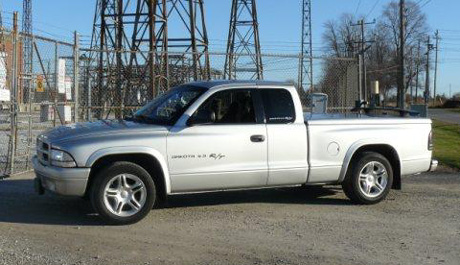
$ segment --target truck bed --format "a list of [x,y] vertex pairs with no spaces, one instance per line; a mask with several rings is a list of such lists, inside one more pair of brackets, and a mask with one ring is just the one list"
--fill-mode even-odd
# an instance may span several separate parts
[[431,120],[427,118],[415,117],[406,117],[384,116],[372,116],[361,114],[354,113],[350,114],[313,114],[308,112],[304,112],[304,117],[305,123],[311,125],[316,124],[320,125],[347,124],[354,124],[356,125],[361,124],[365,125],[392,124],[431,124]]
[[401,166],[401,175],[408,175],[428,170],[430,165],[431,153],[427,148],[428,139],[431,128],[431,119],[412,117],[371,116],[356,114],[318,114],[304,113],[305,122],[308,132],[310,159],[310,174],[309,179],[310,183],[329,181],[337,181],[337,176],[344,177],[343,164],[360,146],[371,145],[391,146],[398,155]]

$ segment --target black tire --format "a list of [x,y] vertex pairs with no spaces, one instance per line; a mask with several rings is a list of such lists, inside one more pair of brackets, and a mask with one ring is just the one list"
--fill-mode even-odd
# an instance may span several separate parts
[[[351,162],[351,163],[344,181],[342,184],[343,191],[349,199],[355,203],[360,204],[374,204],[384,200],[390,191],[393,181],[393,169],[390,163],[387,158],[380,154],[375,152],[364,152]],[[383,165],[386,171],[387,177],[387,183],[385,187],[381,193],[374,197],[368,196],[366,194],[361,188],[360,177],[361,172],[367,164],[373,161],[378,162]]]
[[[115,162],[99,172],[96,176],[91,188],[90,197],[91,202],[95,210],[103,220],[110,224],[117,225],[124,225],[136,223],[148,215],[151,210],[158,201],[156,186],[150,174],[142,167],[132,162]],[[144,185],[146,192],[145,202],[142,207],[139,208],[138,212],[130,216],[119,216],[111,212],[104,202],[105,188],[110,181],[117,176],[122,174],[128,174],[136,176]]]

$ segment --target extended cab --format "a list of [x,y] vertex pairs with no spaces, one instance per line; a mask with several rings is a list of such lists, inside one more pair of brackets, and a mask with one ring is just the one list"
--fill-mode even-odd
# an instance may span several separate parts
[[119,224],[133,223],[145,217],[154,206],[169,195],[226,190],[304,185],[341,184],[346,195],[356,203],[372,204],[383,200],[391,188],[401,188],[401,176],[435,170],[437,163],[432,157],[431,123],[430,119],[412,118],[372,117],[359,114],[337,115],[303,113],[301,102],[294,86],[275,82],[254,82],[212,81],[186,84],[172,89],[146,105],[129,118],[122,120],[87,122],[58,127],[41,134],[37,140],[37,155],[32,159],[37,178],[35,182],[37,191],[42,194],[45,189],[61,195],[89,197],[96,211],[109,222]]

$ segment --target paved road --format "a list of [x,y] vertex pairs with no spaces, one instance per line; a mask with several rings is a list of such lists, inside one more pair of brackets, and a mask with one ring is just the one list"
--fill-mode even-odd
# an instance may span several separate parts
[[102,225],[86,201],[76,198],[63,198],[49,195],[41,196],[33,194],[31,176],[27,175],[0,182],[0,264],[213,264],[445,264],[460,264],[460,174],[438,173],[404,178],[404,191],[392,192],[388,200],[374,206],[359,206],[350,204],[338,187],[303,189],[282,189],[181,196],[172,198],[167,208],[155,210],[143,221],[132,226],[114,227]]
[[447,110],[443,109],[429,109],[429,114],[430,118],[438,120],[445,122],[450,123],[460,124],[460,113]]

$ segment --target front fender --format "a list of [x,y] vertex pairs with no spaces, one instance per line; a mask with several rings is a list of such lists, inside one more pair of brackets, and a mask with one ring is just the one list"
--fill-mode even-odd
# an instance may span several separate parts
[[99,159],[106,156],[114,155],[137,154],[145,154],[151,156],[158,161],[161,167],[165,179],[166,193],[170,195],[171,189],[171,183],[168,166],[167,162],[164,156],[158,151],[152,148],[141,146],[130,146],[128,147],[111,147],[98,150],[91,154],[85,163],[85,167],[91,168],[94,163]]

